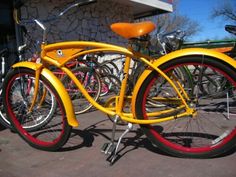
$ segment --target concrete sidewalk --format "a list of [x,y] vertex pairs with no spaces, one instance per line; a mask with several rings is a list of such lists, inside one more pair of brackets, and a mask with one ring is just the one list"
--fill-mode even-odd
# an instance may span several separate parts
[[[16,134],[12,133],[8,130],[0,130],[0,137],[0,177],[129,177],[133,176],[140,177],[232,177],[236,176],[236,156],[235,149],[230,153],[223,157],[211,159],[184,159],[172,157],[161,153],[157,151],[135,125],[135,129],[126,136],[120,148],[120,157],[112,167],[106,160],[107,157],[101,152],[102,145],[109,140],[111,133],[111,129],[112,125],[105,115],[97,111],[91,113],[80,115],[79,119],[81,126],[73,130],[72,136],[61,152],[48,152],[40,151],[30,147]],[[125,127],[118,127],[121,133]]]

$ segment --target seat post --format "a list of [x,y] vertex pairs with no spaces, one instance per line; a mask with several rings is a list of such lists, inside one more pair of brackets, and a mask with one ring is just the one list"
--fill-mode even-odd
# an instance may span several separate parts
[[[122,113],[123,109],[124,102],[126,90],[128,78],[129,76],[129,72],[131,60],[131,57],[130,56],[126,56],[123,70],[123,77],[122,79],[120,93],[117,108],[117,114],[120,115]],[[131,50],[132,50],[132,47],[130,43],[129,42],[128,49]]]

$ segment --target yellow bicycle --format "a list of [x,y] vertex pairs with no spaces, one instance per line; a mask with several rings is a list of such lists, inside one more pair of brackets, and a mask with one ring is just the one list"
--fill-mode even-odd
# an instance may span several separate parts
[[[151,22],[129,23],[116,23],[111,25],[111,29],[122,37],[128,39],[129,43],[127,48],[99,42],[75,41],[47,44],[45,27],[39,20],[34,21],[44,29],[44,36],[41,48],[41,63],[25,62],[16,63],[8,73],[3,86],[3,102],[10,122],[22,138],[30,145],[38,149],[50,151],[58,150],[66,143],[70,135],[71,128],[80,125],[76,119],[72,102],[62,82],[48,69],[51,65],[66,73],[78,88],[79,92],[97,109],[114,118],[113,130],[111,143],[106,144],[103,149],[106,153],[115,148],[113,161],[117,152],[118,147],[124,135],[131,129],[133,124],[138,124],[155,146],[172,155],[180,157],[201,158],[213,157],[222,154],[235,146],[236,140],[236,102],[235,98],[236,74],[236,61],[222,53],[206,49],[196,48],[184,49],[173,52],[157,59],[135,51],[133,46],[139,39],[155,29],[155,25]],[[105,104],[98,103],[89,95],[81,82],[65,64],[79,57],[100,52],[104,54],[120,54],[126,57],[123,71],[124,75],[118,95],[108,98]],[[131,94],[127,95],[126,87],[132,62],[141,61],[145,65],[145,69],[137,81]],[[115,144],[114,136],[116,124],[120,120],[127,122],[127,129]],[[214,93],[221,92],[220,96],[211,95],[201,91],[199,87],[214,90]],[[31,129],[27,129],[25,125],[36,125],[38,121],[47,121],[46,125],[40,124]],[[190,84],[187,78],[189,74],[194,80],[194,84]],[[82,5],[92,0],[84,0],[76,5]],[[224,82],[223,89],[217,90],[221,82]]]

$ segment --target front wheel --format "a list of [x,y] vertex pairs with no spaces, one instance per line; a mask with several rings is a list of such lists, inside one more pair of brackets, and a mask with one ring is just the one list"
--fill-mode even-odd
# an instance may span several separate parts
[[39,88],[37,98],[32,110],[30,112],[30,108],[32,104],[33,97],[36,80],[35,79],[35,71],[30,69],[24,68],[13,68],[7,75],[4,82],[2,95],[3,97],[3,101],[9,121],[18,134],[30,145],[38,149],[49,151],[54,151],[62,147],[66,142],[70,134],[71,126],[68,125],[63,104],[60,97],[53,86],[47,78],[40,76],[39,83]]
[[[135,113],[137,118],[146,120],[151,119],[159,119],[170,116],[176,116],[175,119],[156,124],[146,125],[141,125],[141,127],[149,139],[160,149],[174,156],[193,158],[207,158],[216,156],[226,152],[236,145],[236,101],[235,97],[236,93],[236,73],[231,67],[215,59],[204,57],[185,57],[172,60],[159,67],[176,83],[180,83],[190,98],[188,102],[190,107],[194,107],[197,112],[196,116],[188,116],[177,118],[177,116],[186,110],[180,109],[180,102],[176,93],[167,81],[160,76],[157,72],[153,71],[144,79],[137,94],[135,102]],[[193,82],[190,84],[180,77],[176,72],[180,67],[184,67]],[[219,86],[214,83],[219,80],[223,80],[228,82],[221,89],[213,88]],[[203,91],[206,90],[209,85],[218,93],[213,95]],[[199,72],[194,72],[196,67]]]
[[6,115],[6,114],[2,101],[2,84],[0,87],[0,123],[6,128],[12,128],[8,119]]

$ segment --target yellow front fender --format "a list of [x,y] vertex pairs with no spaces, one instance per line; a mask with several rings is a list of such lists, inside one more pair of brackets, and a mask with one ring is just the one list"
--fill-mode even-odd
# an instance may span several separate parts
[[[67,118],[68,124],[74,127],[78,126],[79,124],[75,116],[73,106],[70,98],[65,88],[61,82],[51,71],[46,68],[43,68],[41,72],[41,73],[53,86],[58,93],[61,98],[61,100],[63,103],[65,110]],[[40,69],[42,68],[42,64],[38,64],[33,62],[20,62],[18,63],[17,63],[12,66],[13,68],[22,67],[31,69],[37,71],[35,70]]]
[[[230,57],[222,53],[208,49],[198,48],[190,48],[186,49],[183,49],[172,52],[157,59],[152,63],[155,68],[157,68],[163,64],[172,60],[183,57],[192,56],[207,56],[215,59],[224,63],[231,65],[233,69],[235,69],[236,72],[236,61]],[[149,68],[144,71],[139,78],[136,84],[133,92],[132,103],[132,109],[133,115],[135,112],[135,101],[137,97],[138,92],[144,80],[153,70],[150,66]]]

